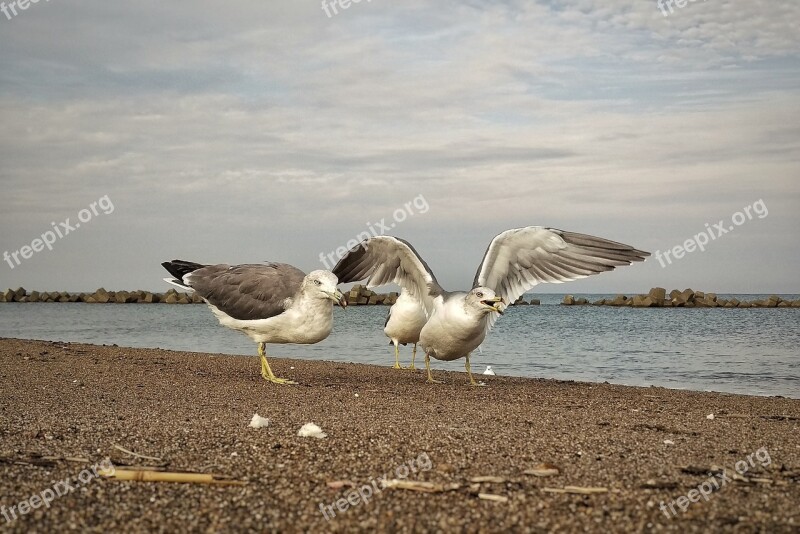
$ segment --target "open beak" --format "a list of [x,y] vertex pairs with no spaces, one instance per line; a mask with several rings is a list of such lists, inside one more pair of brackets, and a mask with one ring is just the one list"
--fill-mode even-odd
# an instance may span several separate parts
[[343,293],[337,289],[332,293],[328,293],[329,297],[335,302],[343,308],[347,308],[347,300]]
[[488,307],[492,310],[502,315],[504,314],[501,304],[504,304],[504,301],[502,297],[495,297],[491,299],[482,300],[481,303]]

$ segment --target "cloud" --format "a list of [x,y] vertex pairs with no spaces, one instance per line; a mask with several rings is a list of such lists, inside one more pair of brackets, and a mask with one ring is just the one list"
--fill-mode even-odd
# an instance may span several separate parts
[[[249,261],[281,259],[311,270],[319,253],[333,248],[420,193],[431,203],[430,212],[399,227],[396,232],[419,246],[446,286],[468,285],[483,249],[494,234],[513,226],[540,224],[596,234],[653,249],[679,244],[705,223],[763,197],[771,216],[715,249],[662,271],[640,266],[579,284],[601,290],[616,284],[639,290],[665,281],[728,290],[791,288],[798,247],[784,247],[785,231],[797,226],[798,118],[798,39],[790,21],[799,19],[800,4],[712,0],[691,3],[664,18],[654,2],[593,1],[535,2],[361,2],[329,19],[316,2],[187,2],[118,4],[87,1],[37,4],[12,20],[0,20],[0,93],[1,223],[5,229],[0,248],[14,251],[55,220],[60,220],[106,193],[115,201],[116,213],[60,248],[4,275],[8,285],[45,286],[57,272],[66,289],[104,285],[158,287],[160,261],[181,255],[202,261]],[[753,281],[759,250],[785,250],[770,266],[769,282]],[[101,245],[112,261],[87,261]],[[732,257],[743,258],[740,270],[722,272]]]

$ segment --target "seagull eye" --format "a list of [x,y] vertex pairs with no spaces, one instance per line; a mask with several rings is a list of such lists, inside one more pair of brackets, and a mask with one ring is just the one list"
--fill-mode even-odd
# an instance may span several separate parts
[[317,286],[321,285],[321,281],[317,280],[314,280],[314,282]]
[[482,298],[483,297],[483,293],[481,292],[477,292],[476,295],[478,298]]

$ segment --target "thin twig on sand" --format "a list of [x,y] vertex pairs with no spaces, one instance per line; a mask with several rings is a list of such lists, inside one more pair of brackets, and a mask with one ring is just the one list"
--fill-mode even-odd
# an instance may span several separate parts
[[138,458],[156,461],[162,461],[162,458],[158,457],[147,456],[139,454],[124,448],[118,444],[114,444],[114,448],[124,453]]

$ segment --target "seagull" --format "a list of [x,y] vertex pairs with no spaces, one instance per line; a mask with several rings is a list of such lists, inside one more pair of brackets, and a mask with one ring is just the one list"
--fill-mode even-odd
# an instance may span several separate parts
[[283,263],[230,265],[226,264],[206,265],[180,260],[174,260],[161,265],[175,278],[163,278],[167,282],[183,289],[193,291],[203,298],[222,325],[243,332],[258,344],[258,352],[261,362],[261,374],[264,379],[277,384],[296,384],[296,382],[275,376],[267,361],[266,343],[290,344],[312,344],[324,340],[331,332],[333,319],[333,301],[345,308],[347,304],[343,295],[336,287],[339,279],[329,271],[315,270],[307,275],[296,267]]
[[391,341],[395,348],[395,363],[393,368],[401,369],[399,362],[399,344],[414,343],[411,365],[407,369],[416,370],[414,365],[420,333],[427,320],[427,316],[421,302],[410,295],[407,290],[403,289],[396,302],[390,309],[385,324],[384,333]]
[[471,385],[479,385],[472,376],[470,365],[470,353],[479,347],[507,304],[514,302],[524,293],[540,283],[561,283],[612,270],[616,267],[644,260],[649,254],[627,245],[593,236],[546,227],[530,226],[503,231],[492,239],[474,278],[472,290],[452,293],[443,289],[428,266],[410,243],[396,237],[385,235],[368,238],[353,246],[338,262],[333,271],[341,283],[355,282],[367,279],[368,288],[394,283],[399,285],[424,306],[428,319],[420,334],[419,344],[424,348],[428,383],[436,383],[430,371],[430,357],[446,361],[466,358],[465,367]]

